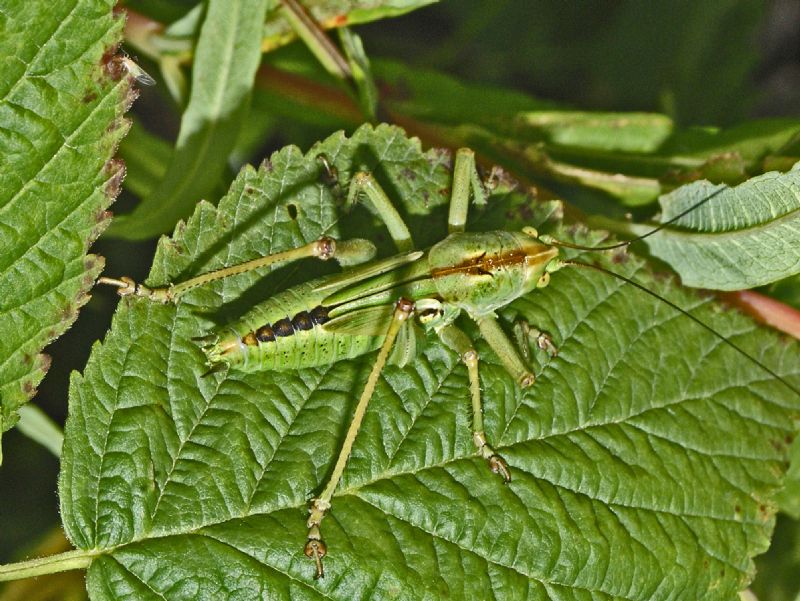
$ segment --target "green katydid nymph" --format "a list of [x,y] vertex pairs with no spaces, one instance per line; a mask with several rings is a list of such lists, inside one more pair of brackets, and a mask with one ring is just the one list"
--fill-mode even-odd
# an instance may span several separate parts
[[[604,269],[561,258],[559,246],[572,246],[524,227],[521,232],[495,231],[472,233],[466,231],[469,201],[481,206],[487,199],[471,150],[461,149],[456,154],[448,219],[449,235],[425,250],[416,249],[409,229],[385,192],[369,173],[356,173],[349,182],[348,205],[363,196],[369,199],[393,240],[399,254],[375,260],[375,245],[364,239],[335,240],[327,235],[303,246],[220,269],[166,287],[150,288],[126,279],[101,278],[99,282],[116,286],[120,295],[138,296],[161,302],[177,302],[187,291],[215,280],[308,257],[338,261],[345,270],[288,288],[255,306],[235,322],[199,339],[210,370],[275,371],[321,366],[378,351],[333,468],[321,492],[310,503],[305,554],[315,562],[315,578],[324,576],[323,559],[328,551],[322,535],[322,521],[328,513],[380,374],[387,362],[403,366],[415,357],[420,330],[434,334],[461,358],[467,370],[472,411],[472,439],[477,452],[504,483],[513,478],[513,468],[498,452],[484,431],[478,352],[470,337],[456,323],[464,317],[475,321],[482,337],[521,388],[532,386],[535,379],[528,360],[528,347],[532,345],[553,357],[557,349],[549,335],[531,324],[520,322],[515,325],[516,340],[509,337],[497,319],[496,311],[548,284],[552,273],[568,265]],[[662,299],[789,386],[782,378],[701,321],[670,302]],[[320,159],[328,180],[336,180],[337,174],[323,154]],[[653,295],[649,290],[621,276],[612,274]],[[585,250],[611,250],[627,243]]]

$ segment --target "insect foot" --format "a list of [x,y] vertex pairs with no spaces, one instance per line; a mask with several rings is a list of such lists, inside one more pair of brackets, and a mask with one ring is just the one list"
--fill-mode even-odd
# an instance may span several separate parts
[[558,353],[557,347],[553,344],[551,336],[548,333],[540,331],[536,338],[536,342],[538,347],[542,350],[546,352],[552,357],[556,357]]
[[518,347],[526,361],[530,361],[530,345],[535,343],[538,348],[546,352],[552,357],[557,357],[558,351],[549,334],[532,326],[525,320],[520,319],[514,323],[513,328]]
[[145,298],[165,304],[173,300],[171,287],[159,288],[150,288],[141,284],[137,284],[133,279],[127,276],[119,278],[100,277],[97,282],[101,284],[113,286],[117,288],[117,294],[122,297],[127,296],[136,296]]
[[511,482],[510,470],[506,461],[489,446],[483,432],[473,432],[473,441],[482,457],[487,459],[491,471],[500,475],[503,479],[505,484]]
[[309,530],[304,552],[307,557],[314,559],[316,566],[315,579],[324,578],[324,572],[322,559],[327,553],[327,547],[321,537],[320,524],[326,513],[330,508],[330,503],[317,498],[313,499],[309,511],[310,514],[307,522],[307,526]]

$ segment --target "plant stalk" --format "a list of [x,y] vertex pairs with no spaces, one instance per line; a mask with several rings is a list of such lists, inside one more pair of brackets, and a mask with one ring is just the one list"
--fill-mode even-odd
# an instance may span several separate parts
[[23,579],[60,572],[87,568],[91,563],[97,552],[81,550],[73,550],[62,553],[10,564],[0,565],[0,582]]

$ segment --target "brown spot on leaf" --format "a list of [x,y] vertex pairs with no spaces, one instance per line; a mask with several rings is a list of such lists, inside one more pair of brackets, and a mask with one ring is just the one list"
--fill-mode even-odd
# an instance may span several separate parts
[[96,93],[92,91],[93,92],[87,92],[82,99],[83,104],[88,104],[92,102],[97,98],[97,94]]
[[116,82],[128,73],[124,65],[123,60],[124,57],[117,52],[118,48],[117,44],[106,49],[101,58],[101,65],[106,75],[112,80]]
[[433,166],[441,165],[452,172],[453,166],[453,157],[451,151],[445,148],[437,148],[432,149],[426,154],[429,164]]
[[348,21],[348,16],[345,14],[341,14],[334,17],[333,22],[335,27],[340,27],[345,25]]
[[611,258],[612,259],[612,263],[617,264],[623,264],[627,262],[629,258],[628,254],[624,251],[619,251],[614,253]]
[[415,172],[411,169],[407,167],[405,167],[401,172],[402,176],[410,181],[412,181],[416,180],[417,176]]
[[61,321],[70,321],[75,313],[72,303],[68,303],[61,309],[60,315]]
[[119,194],[126,173],[125,162],[121,159],[116,158],[107,161],[104,167],[104,172],[110,175],[104,187],[105,194],[110,198],[115,199]]

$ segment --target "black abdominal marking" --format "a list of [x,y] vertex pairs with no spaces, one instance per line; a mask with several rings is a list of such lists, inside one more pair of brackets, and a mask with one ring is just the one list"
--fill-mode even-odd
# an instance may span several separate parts
[[242,341],[246,344],[250,345],[254,345],[261,341],[262,343],[275,341],[277,337],[287,337],[292,335],[296,332],[311,330],[316,325],[321,325],[329,321],[328,312],[328,308],[318,305],[310,311],[302,311],[296,314],[292,319],[286,318],[280,320],[272,324],[266,324],[258,328],[255,332],[251,332],[242,337]]

